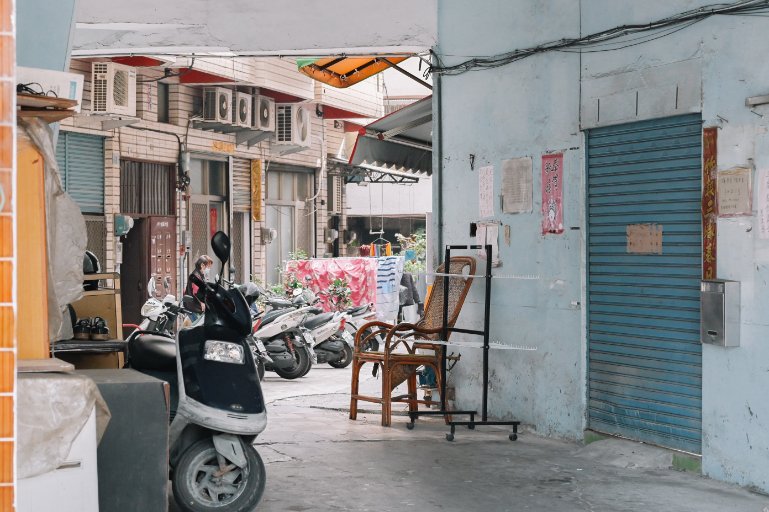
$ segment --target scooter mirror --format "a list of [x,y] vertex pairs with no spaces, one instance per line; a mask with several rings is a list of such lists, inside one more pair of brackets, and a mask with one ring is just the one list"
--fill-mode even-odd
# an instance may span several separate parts
[[214,253],[223,265],[229,260],[231,245],[229,237],[223,231],[217,231],[211,239],[211,246]]
[[156,291],[155,278],[153,277],[155,276],[151,277],[147,284],[147,288],[148,296],[151,298],[155,297]]

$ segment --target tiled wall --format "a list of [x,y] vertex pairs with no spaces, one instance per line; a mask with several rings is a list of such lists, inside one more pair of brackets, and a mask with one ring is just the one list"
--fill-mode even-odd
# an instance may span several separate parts
[[14,416],[15,356],[16,341],[14,323],[14,238],[13,234],[15,225],[13,185],[15,181],[14,170],[15,111],[14,58],[13,0],[0,0],[0,511],[13,511],[14,451]]

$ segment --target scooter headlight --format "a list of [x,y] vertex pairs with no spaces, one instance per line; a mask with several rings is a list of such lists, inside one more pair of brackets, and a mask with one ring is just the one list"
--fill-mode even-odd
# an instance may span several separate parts
[[205,342],[204,351],[204,359],[219,362],[237,364],[245,364],[244,350],[242,346],[238,344],[221,341],[209,340]]

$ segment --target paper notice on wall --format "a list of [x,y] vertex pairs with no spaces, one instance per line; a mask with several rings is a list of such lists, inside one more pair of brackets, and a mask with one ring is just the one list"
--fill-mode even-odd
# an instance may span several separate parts
[[751,168],[736,167],[728,170],[719,171],[717,177],[717,195],[718,213],[719,217],[748,216],[752,214]]
[[493,197],[494,179],[494,170],[493,166],[487,166],[479,169],[479,218],[481,219],[493,217],[494,213]]
[[532,211],[532,161],[530,157],[519,158],[503,160],[502,165],[502,213],[523,213]]
[[633,254],[663,254],[663,226],[655,224],[633,224],[626,227],[626,252]]
[[758,217],[759,237],[762,239],[769,239],[769,170],[765,170],[760,173],[758,178],[759,182],[758,203]]
[[486,245],[491,245],[492,266],[499,266],[500,264],[498,253],[498,243],[499,225],[495,223],[478,223],[476,231],[476,243],[484,248],[478,250],[479,259],[486,260]]

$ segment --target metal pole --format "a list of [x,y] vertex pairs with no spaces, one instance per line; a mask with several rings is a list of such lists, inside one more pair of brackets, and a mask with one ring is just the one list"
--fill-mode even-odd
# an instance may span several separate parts
[[[449,278],[446,274],[443,278],[444,287],[443,294],[443,312],[441,336],[443,341],[447,341],[448,333],[448,322]],[[446,358],[447,346],[443,345],[440,349],[442,354],[441,357],[441,410],[446,412],[446,394],[447,382]],[[447,274],[451,274],[450,259],[451,248],[448,244],[445,248],[444,268]]]
[[484,324],[483,366],[483,387],[482,410],[482,421],[487,421],[488,382],[489,365],[490,333],[490,310],[491,288],[492,256],[492,246],[488,243],[485,247],[486,251],[485,305]]

